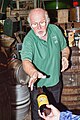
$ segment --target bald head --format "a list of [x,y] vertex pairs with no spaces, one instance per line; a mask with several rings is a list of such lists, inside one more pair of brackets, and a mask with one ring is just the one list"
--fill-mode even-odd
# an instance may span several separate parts
[[29,14],[31,17],[32,14],[36,15],[37,14],[45,14],[46,11],[41,8],[34,8],[36,9],[32,9]]
[[34,8],[36,9],[32,9],[29,14],[28,19],[29,24],[32,24],[30,23],[38,20],[42,17],[42,19],[44,19],[49,23],[50,20],[48,15],[47,11],[41,8]]

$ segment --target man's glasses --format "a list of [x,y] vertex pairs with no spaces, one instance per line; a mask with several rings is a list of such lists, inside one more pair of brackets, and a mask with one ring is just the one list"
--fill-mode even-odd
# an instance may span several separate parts
[[44,27],[46,25],[46,21],[42,21],[38,23],[36,22],[32,24],[31,23],[32,28],[37,28],[39,26]]

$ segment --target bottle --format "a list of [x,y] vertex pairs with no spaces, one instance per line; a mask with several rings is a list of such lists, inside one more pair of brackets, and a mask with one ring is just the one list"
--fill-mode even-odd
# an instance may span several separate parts
[[74,23],[72,21],[71,28],[74,28]]
[[65,37],[67,37],[67,23],[65,23],[65,27],[64,32]]
[[40,87],[39,89],[38,87],[38,93],[39,93],[37,97],[38,106],[42,115],[43,111],[45,115],[45,116],[49,115],[51,111],[51,109],[49,107],[48,109],[46,105],[49,104],[49,101],[47,96]]
[[78,44],[79,50],[79,54],[80,52],[80,38]]

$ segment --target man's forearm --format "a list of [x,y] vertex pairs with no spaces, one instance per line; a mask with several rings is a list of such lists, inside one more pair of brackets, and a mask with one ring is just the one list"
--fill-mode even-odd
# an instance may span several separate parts
[[33,76],[34,72],[38,71],[37,70],[32,63],[28,60],[23,60],[22,62],[24,71],[31,77]]
[[62,57],[68,58],[66,59],[68,60],[69,59],[70,51],[71,50],[67,47],[63,49],[62,52]]

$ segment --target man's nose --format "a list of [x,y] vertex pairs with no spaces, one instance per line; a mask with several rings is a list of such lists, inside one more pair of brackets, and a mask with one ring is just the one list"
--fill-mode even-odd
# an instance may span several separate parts
[[38,29],[41,29],[41,25],[39,23],[37,26]]

